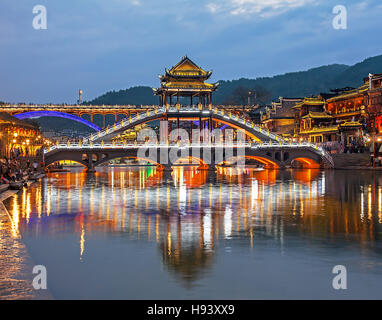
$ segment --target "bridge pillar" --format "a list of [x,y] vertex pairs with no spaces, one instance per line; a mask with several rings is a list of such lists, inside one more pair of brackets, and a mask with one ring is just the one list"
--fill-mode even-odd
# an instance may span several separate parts
[[171,164],[167,164],[165,165],[159,164],[157,167],[157,169],[162,171],[165,172],[172,172],[173,170]]
[[209,165],[202,163],[200,163],[197,169],[200,170],[205,170],[211,172],[216,172],[216,168],[217,170],[215,163],[209,164]]
[[92,167],[91,167],[88,167],[87,171],[86,169],[86,172],[91,173],[97,172],[96,171],[93,165]]
[[168,184],[173,182],[172,172],[170,171],[163,171],[163,174],[162,179],[163,183]]
[[215,172],[211,170],[212,171],[208,170],[210,171],[207,171],[207,182],[212,183],[214,183],[216,180],[216,174]]
[[208,167],[208,171],[211,172],[216,172],[217,169],[215,164],[210,164]]
[[279,169],[284,170],[282,169],[286,169],[286,166],[284,162],[281,162],[279,165]]
[[88,167],[87,172],[91,173],[92,172],[96,172],[92,156],[92,154],[88,154]]

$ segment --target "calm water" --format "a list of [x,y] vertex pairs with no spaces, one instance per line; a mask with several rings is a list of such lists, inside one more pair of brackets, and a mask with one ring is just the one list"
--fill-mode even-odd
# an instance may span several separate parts
[[[189,168],[176,168],[172,174],[161,173],[152,168],[103,168],[93,175],[79,171],[68,173],[50,174],[47,178],[4,202],[34,262],[47,266],[49,290],[55,299],[107,298],[142,299],[204,299],[323,298],[337,299],[356,298],[382,299],[382,177],[380,173],[356,171],[321,171],[315,170],[285,171],[221,170],[216,176]],[[337,291],[332,288],[333,267],[340,264],[348,268],[348,291]]]

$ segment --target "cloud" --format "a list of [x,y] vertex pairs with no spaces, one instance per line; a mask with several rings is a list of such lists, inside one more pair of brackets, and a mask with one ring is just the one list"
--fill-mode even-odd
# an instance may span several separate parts
[[260,15],[263,17],[268,17],[287,11],[287,10],[303,6],[314,2],[314,0],[219,0],[220,4],[219,5],[213,2],[208,3],[206,7],[212,14],[219,13],[228,13],[232,15],[250,15],[255,14]]
[[210,3],[206,5],[207,9],[212,13],[216,13],[220,7],[220,6],[214,3]]

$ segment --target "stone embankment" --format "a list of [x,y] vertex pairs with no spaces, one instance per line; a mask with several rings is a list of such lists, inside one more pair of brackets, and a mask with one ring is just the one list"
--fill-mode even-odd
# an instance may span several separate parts
[[382,170],[382,166],[377,165],[374,167],[370,165],[370,153],[354,153],[350,154],[333,154],[332,156],[334,163],[334,169],[353,170]]

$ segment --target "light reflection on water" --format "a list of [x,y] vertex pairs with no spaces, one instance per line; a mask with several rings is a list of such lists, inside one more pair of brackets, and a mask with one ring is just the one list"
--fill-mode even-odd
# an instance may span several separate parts
[[[35,262],[47,266],[49,275],[49,287],[55,298],[324,298],[382,298],[380,290],[382,276],[381,269],[382,178],[367,172],[358,175],[348,171],[320,171],[316,170],[268,171],[220,169],[217,175],[192,168],[176,167],[172,173],[158,171],[153,168],[103,168],[93,175],[82,172],[51,174],[43,181],[8,200],[6,205]],[[339,293],[331,288],[332,269],[337,264],[343,264],[349,267],[349,291]]]

